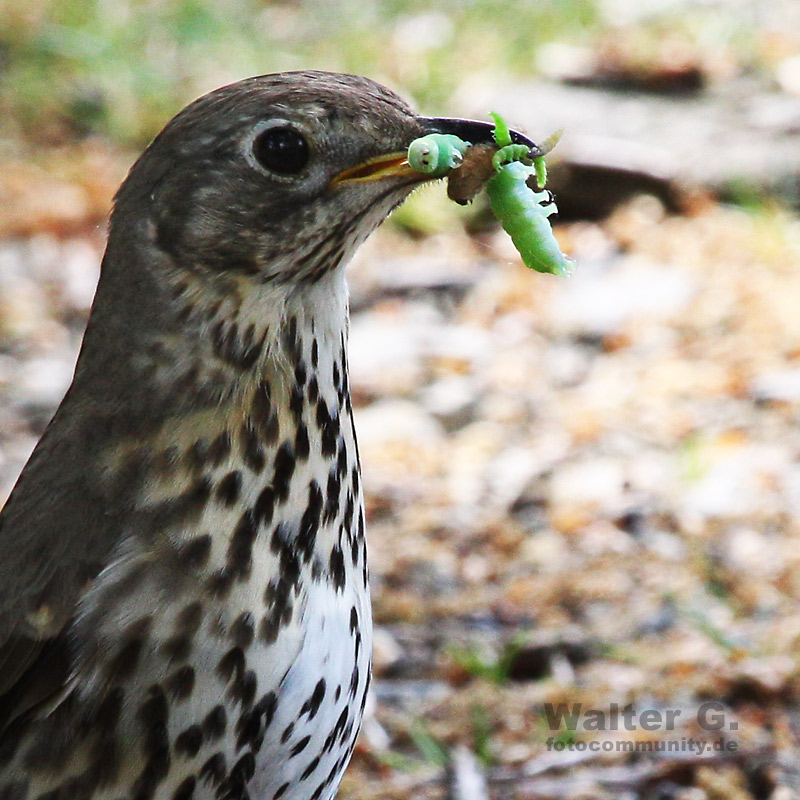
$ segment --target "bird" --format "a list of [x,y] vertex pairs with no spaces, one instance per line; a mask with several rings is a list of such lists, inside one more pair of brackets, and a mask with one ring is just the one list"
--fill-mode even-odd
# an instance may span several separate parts
[[358,246],[427,176],[410,169],[405,155],[411,141],[430,132],[451,133],[473,143],[492,143],[489,123],[419,116],[397,94],[364,77],[315,71],[299,71],[251,77],[201,97],[175,116],[136,161],[115,197],[100,277],[72,382],[0,514],[0,800],[329,800],[335,795],[358,733],[370,679],[371,631],[363,492],[347,366],[348,298],[344,267]]

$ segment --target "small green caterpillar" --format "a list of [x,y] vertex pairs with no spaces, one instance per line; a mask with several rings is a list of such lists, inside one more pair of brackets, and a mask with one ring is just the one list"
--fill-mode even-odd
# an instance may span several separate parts
[[[495,123],[493,134],[496,150],[475,148],[475,159],[468,155],[463,169],[459,169],[471,144],[451,134],[431,134],[415,140],[408,149],[408,164],[417,171],[435,177],[451,176],[448,189],[449,196],[462,204],[471,199],[485,180],[492,211],[511,238],[525,265],[535,270],[565,276],[571,272],[575,263],[561,252],[548,218],[557,211],[552,193],[543,189],[548,179],[544,157],[560,139],[560,130],[534,149],[513,142],[509,128],[500,115],[491,113]],[[531,179],[535,180],[537,191],[532,188]]]
[[413,141],[409,147],[407,156],[409,165],[416,171],[436,177],[443,177],[462,163],[464,153],[469,148],[470,144],[451,134],[430,134]]

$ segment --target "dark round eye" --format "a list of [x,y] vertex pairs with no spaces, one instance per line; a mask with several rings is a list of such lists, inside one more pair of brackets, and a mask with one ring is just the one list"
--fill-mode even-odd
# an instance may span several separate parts
[[260,165],[269,170],[281,175],[291,175],[302,171],[309,161],[310,154],[308,142],[296,129],[287,126],[270,128],[259,134],[253,142],[253,154]]

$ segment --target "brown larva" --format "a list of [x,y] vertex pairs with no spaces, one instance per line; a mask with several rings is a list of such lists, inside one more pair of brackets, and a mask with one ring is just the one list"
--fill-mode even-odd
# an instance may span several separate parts
[[462,164],[449,174],[447,192],[449,198],[459,204],[466,205],[480,192],[496,171],[492,163],[493,154],[497,151],[497,146],[493,144],[479,144],[471,147],[464,154]]

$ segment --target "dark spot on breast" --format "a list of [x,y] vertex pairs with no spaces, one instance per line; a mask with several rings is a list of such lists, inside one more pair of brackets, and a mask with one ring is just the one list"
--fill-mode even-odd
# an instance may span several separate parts
[[316,404],[319,398],[319,388],[318,381],[316,376],[312,375],[307,388],[308,401],[312,405]]
[[208,322],[212,321],[217,317],[222,306],[222,299],[218,298],[206,307],[206,312],[205,317]]
[[355,507],[354,498],[352,492],[348,490],[347,495],[347,499],[343,521],[344,526],[348,530],[352,530],[353,526],[353,518]]
[[203,608],[201,602],[194,602],[184,607],[177,616],[176,621],[175,628],[177,632],[193,635],[199,628],[202,621],[203,613]]
[[269,525],[272,520],[274,512],[275,491],[271,485],[267,485],[260,493],[256,501],[254,508],[254,514],[259,525]]
[[296,545],[299,552],[303,554],[306,560],[310,559],[313,553],[317,535],[320,524],[323,505],[322,493],[316,480],[312,480],[309,485],[307,506],[302,518],[296,540]]
[[305,362],[301,359],[296,363],[295,370],[295,383],[302,389],[306,383],[307,373]]
[[259,473],[263,470],[266,460],[265,452],[256,432],[252,427],[252,423],[250,420],[241,426],[241,446],[242,456],[246,465],[255,472]]
[[208,457],[211,465],[218,466],[225,460],[230,453],[232,445],[229,431],[224,431],[215,438],[209,447]]
[[322,794],[327,787],[327,782],[325,781],[320,783],[314,792],[311,796],[309,800],[319,800]]
[[265,729],[270,725],[273,719],[278,702],[276,693],[271,691],[263,695],[258,704],[264,715],[264,723]]
[[289,583],[282,578],[271,580],[265,591],[265,603],[269,609],[268,613],[262,618],[259,629],[260,639],[267,644],[272,644],[276,639],[281,629],[291,621],[293,612],[293,605],[291,601],[291,592]]
[[339,545],[335,545],[331,551],[329,562],[329,571],[332,582],[337,591],[343,591],[346,581],[345,564],[342,550]]
[[232,700],[238,702],[244,707],[250,706],[253,702],[257,689],[257,678],[256,673],[252,670],[248,670],[241,674],[230,684],[228,693]]
[[271,386],[267,378],[260,380],[253,398],[252,411],[252,416],[260,423],[272,414],[272,407]]
[[262,335],[260,339],[255,339],[255,331],[251,331],[248,327],[248,336],[242,344],[242,348],[239,352],[239,365],[243,369],[251,369],[255,364],[264,348],[264,343],[267,337],[266,332]]
[[241,756],[232,769],[229,778],[231,788],[235,792],[244,787],[249,780],[253,777],[255,770],[255,760],[254,756],[250,751]]
[[338,443],[338,447],[336,471],[340,479],[343,479],[347,471],[348,455],[344,440],[340,439]]
[[151,617],[145,617],[133,623],[123,630],[120,636],[120,645],[115,655],[107,665],[104,671],[107,679],[111,682],[123,682],[134,673],[138,665],[140,657],[152,625]]
[[291,737],[294,731],[294,723],[290,723],[285,729],[282,734],[280,740],[282,744],[285,744]]
[[363,714],[367,698],[367,694],[371,681],[371,673],[368,669],[366,676],[364,688],[362,692],[359,715],[359,719]]
[[358,664],[356,663],[353,668],[350,681],[349,692],[350,696],[354,697],[356,695],[359,678],[359,673],[360,675]]
[[227,568],[234,579],[243,580],[249,576],[252,563],[252,549],[258,530],[258,524],[253,511],[248,509],[241,517],[231,537],[226,558],[226,564]]
[[300,356],[300,341],[297,334],[298,326],[296,317],[292,316],[289,319],[284,329],[282,338],[284,347],[292,361],[296,361]]
[[202,766],[199,774],[201,779],[213,785],[218,785],[224,780],[226,772],[226,760],[223,752],[217,752],[208,759]]
[[194,442],[184,455],[184,461],[191,470],[198,472],[204,467],[208,459],[209,443],[204,437]]
[[319,764],[320,760],[319,755],[310,762],[303,772],[300,777],[300,782],[308,779],[317,768]]
[[[270,548],[273,553],[279,556],[279,588],[288,596],[289,587],[295,587],[299,578],[301,565],[294,543],[286,533],[287,524],[283,523],[275,527],[270,540]],[[269,606],[273,601],[274,595],[268,583],[268,592],[264,597]]]
[[286,782],[280,786],[273,796],[273,800],[278,800],[283,796],[290,786],[290,782]]
[[237,738],[236,746],[238,750],[248,746],[253,747],[261,735],[261,715],[255,708],[244,710],[240,716],[236,726]]
[[288,498],[290,484],[295,468],[295,460],[291,444],[285,442],[279,448],[275,456],[273,481],[272,483],[276,499],[284,501]]
[[297,427],[294,446],[297,459],[303,461],[308,459],[310,452],[310,445],[307,426],[301,421]]
[[154,796],[157,787],[168,775],[170,763],[170,751],[168,735],[168,722],[169,708],[164,690],[159,685],[153,685],[149,689],[145,700],[136,714],[144,736],[143,751],[147,760],[142,771],[132,787],[131,795],[138,800],[145,800]]
[[340,736],[346,725],[348,720],[349,710],[347,705],[343,709],[336,723],[323,744],[323,752],[326,752],[330,751],[337,740]]
[[259,428],[261,432],[264,443],[268,445],[271,445],[277,442],[280,431],[279,419],[277,413],[273,412],[264,422]]
[[317,683],[311,696],[306,700],[301,708],[300,715],[307,713],[309,721],[315,717],[324,698],[326,690],[326,681],[322,677]]
[[214,741],[220,738],[224,734],[227,724],[227,714],[223,705],[218,704],[207,714],[202,723],[202,730],[205,736],[208,741]]
[[187,503],[190,505],[192,513],[202,511],[206,504],[211,494],[211,479],[207,476],[201,476],[190,488],[186,496]]
[[354,725],[353,720],[350,720],[347,725],[342,732],[339,741],[343,743],[349,739],[353,731]]
[[166,680],[165,685],[168,694],[176,700],[185,700],[191,695],[195,682],[195,671],[193,667],[187,665],[180,668],[171,674]]
[[289,408],[294,418],[296,424],[301,423],[304,404],[304,397],[302,388],[295,385],[292,389],[289,402]]
[[255,630],[255,621],[252,613],[246,610],[235,620],[231,627],[231,637],[235,644],[244,650],[248,648],[253,641]]
[[307,746],[311,738],[310,736],[305,736],[296,743],[292,748],[288,757],[292,758],[300,754]]
[[331,415],[327,404],[323,398],[319,398],[316,405],[316,418],[317,426],[321,432],[322,454],[327,457],[331,458],[336,455],[337,447],[337,442],[340,427],[338,413]]
[[272,406],[270,385],[267,380],[263,380],[256,391],[252,404],[251,417],[265,444],[274,444],[277,440],[279,432],[279,419],[276,411]]
[[340,496],[340,489],[341,485],[339,476],[335,470],[331,470],[329,474],[326,489],[326,502],[325,507],[324,522],[328,523],[333,521],[338,513],[339,509]]
[[179,494],[141,510],[137,514],[141,515],[153,529],[163,529],[179,523],[186,523],[196,521],[201,514],[207,503],[211,493],[211,482],[209,476],[201,476],[191,485]]
[[239,497],[242,483],[242,476],[240,471],[235,470],[226,474],[217,485],[215,493],[216,499],[226,506],[230,507],[235,504]]
[[265,732],[271,723],[277,706],[276,692],[272,691],[266,694],[250,709],[243,710],[237,723],[237,750],[249,746],[253,752],[258,752],[263,742]]
[[178,556],[182,567],[188,570],[195,570],[201,568],[207,564],[211,553],[212,543],[212,539],[210,535],[204,535],[195,537],[181,544],[178,550]]
[[[266,331],[259,339],[255,339],[255,326],[250,324],[244,333],[240,333],[238,326],[234,323],[228,324],[222,319],[211,328],[213,353],[223,361],[243,370],[251,369],[255,364],[262,351],[266,336]],[[258,266],[248,259],[245,263],[249,272],[258,271]],[[226,267],[230,270],[230,264]]]
[[194,794],[196,783],[196,778],[194,775],[190,775],[179,784],[172,796],[172,800],[192,800]]
[[337,233],[337,240],[317,261],[308,277],[309,281],[312,285],[318,282],[327,274],[338,267],[344,257],[343,242],[341,235]]
[[236,646],[228,651],[220,660],[217,667],[217,673],[222,680],[227,683],[235,676],[239,678],[243,675],[245,668],[245,657],[243,651],[240,647]]
[[206,586],[209,593],[214,599],[222,599],[228,595],[232,586],[234,577],[229,568],[225,567],[212,574],[206,581]]
[[311,352],[311,360],[312,368],[315,369],[318,367],[319,357],[319,351],[318,342],[316,338],[312,339]]

